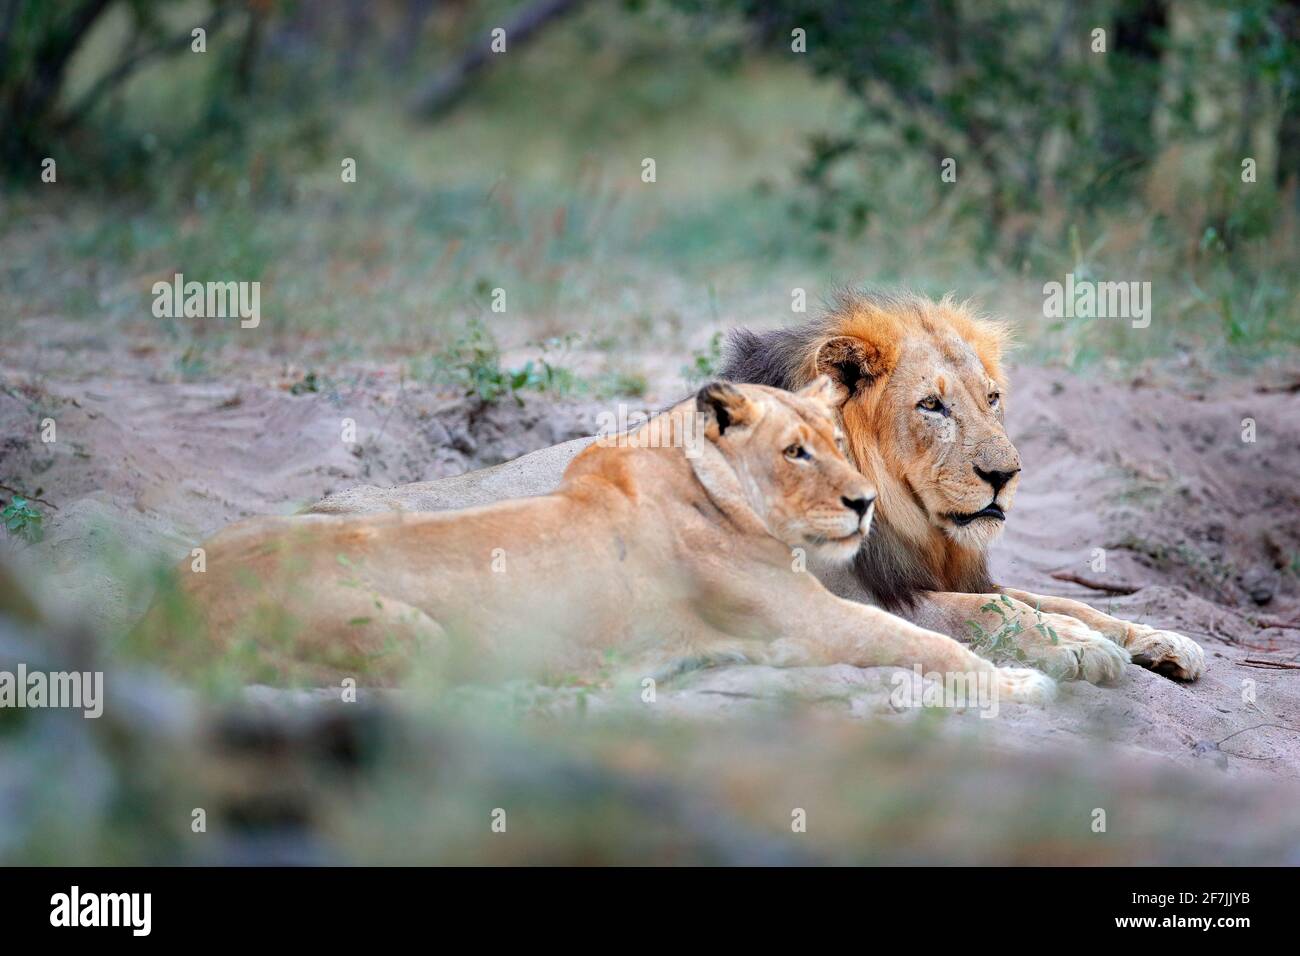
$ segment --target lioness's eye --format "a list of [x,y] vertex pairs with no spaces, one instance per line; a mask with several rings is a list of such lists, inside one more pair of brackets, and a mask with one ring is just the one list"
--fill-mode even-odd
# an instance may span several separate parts
[[811,457],[805,448],[799,444],[792,444],[784,450],[785,456],[791,460],[806,459]]
[[940,412],[944,410],[944,405],[936,396],[929,396],[918,403],[917,408],[931,412]]
[[1000,393],[994,392],[990,394],[988,399],[990,407],[997,407],[1000,400]]

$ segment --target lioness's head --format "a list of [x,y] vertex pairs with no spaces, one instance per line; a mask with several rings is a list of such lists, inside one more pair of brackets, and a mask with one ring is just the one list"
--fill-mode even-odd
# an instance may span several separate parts
[[837,387],[824,375],[795,393],[761,386],[740,386],[723,382],[710,383],[699,390],[694,405],[703,422],[704,438],[718,449],[737,478],[741,494],[774,537],[793,548],[803,548],[822,562],[843,564],[853,559],[868,531],[876,495],[869,483],[848,461],[843,451],[843,436],[832,412]]
[[734,332],[722,374],[733,380],[794,388],[824,374],[835,384],[839,413],[853,461],[878,490],[881,531],[899,545],[885,558],[894,565],[895,576],[908,581],[901,589],[975,589],[984,579],[983,549],[1000,531],[1013,501],[1022,463],[1003,426],[1006,384],[1000,361],[1008,337],[1005,326],[978,317],[965,305],[947,297],[938,302],[910,293],[841,294],[823,318],[795,328],[766,333]]

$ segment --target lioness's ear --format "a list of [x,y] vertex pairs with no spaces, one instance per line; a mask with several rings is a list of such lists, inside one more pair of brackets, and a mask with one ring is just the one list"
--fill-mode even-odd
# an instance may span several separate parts
[[730,428],[751,426],[761,418],[764,410],[762,405],[745,395],[739,387],[725,382],[712,382],[701,388],[696,397],[696,408],[706,418],[705,434],[710,440],[714,440]]
[[880,352],[861,339],[849,336],[838,336],[829,339],[819,349],[816,358],[816,373],[830,377],[837,394],[834,405],[841,405],[885,371],[883,357]]
[[825,405],[829,410],[836,407],[843,402],[841,395],[842,391],[828,375],[820,374],[816,379],[796,392],[797,396]]

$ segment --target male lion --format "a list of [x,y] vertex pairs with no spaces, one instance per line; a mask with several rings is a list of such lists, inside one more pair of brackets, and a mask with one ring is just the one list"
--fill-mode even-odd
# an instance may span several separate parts
[[[1205,667],[1201,646],[1183,635],[1117,619],[1076,601],[995,586],[988,575],[986,549],[1001,531],[1020,479],[1021,461],[1003,426],[1007,386],[1000,359],[1008,336],[1005,326],[978,317],[949,295],[937,303],[912,293],[841,293],[824,317],[794,328],[764,333],[736,330],[721,375],[736,381],[793,389],[821,374],[830,376],[839,391],[839,411],[852,459],[879,491],[877,527],[852,565],[822,577],[833,591],[895,611],[928,628],[956,636],[973,620],[992,632],[1006,623],[1021,625],[1014,639],[1027,656],[1060,677],[1079,677],[1096,682],[1116,679],[1127,659],[1177,679],[1196,680]],[[1001,610],[984,610],[993,601]]]
[[[259,665],[278,664],[279,675],[334,680],[367,672],[378,680],[392,680],[412,668],[420,650],[446,677],[593,673],[612,657],[646,675],[681,661],[743,660],[778,665],[830,664],[920,666],[928,672],[988,675],[1005,700],[1044,700],[1052,693],[1053,681],[1035,670],[996,667],[953,640],[870,606],[834,596],[803,565],[802,557],[827,565],[847,565],[858,551],[871,521],[874,491],[843,455],[830,403],[836,386],[822,377],[795,394],[762,386],[714,383],[632,433],[591,446],[573,460],[556,492],[461,511],[259,518],[238,523],[207,541],[204,574],[182,564],[178,581],[198,619],[168,639],[238,654],[248,640],[262,643]],[[158,610],[145,625],[167,629],[166,614]]]

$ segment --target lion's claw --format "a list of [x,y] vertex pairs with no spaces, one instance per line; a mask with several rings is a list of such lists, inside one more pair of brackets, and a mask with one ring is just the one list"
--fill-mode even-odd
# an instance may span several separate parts
[[1191,639],[1175,632],[1135,626],[1136,634],[1125,643],[1135,663],[1176,680],[1193,681],[1199,678],[1204,671],[1205,663],[1204,652],[1200,645]]

